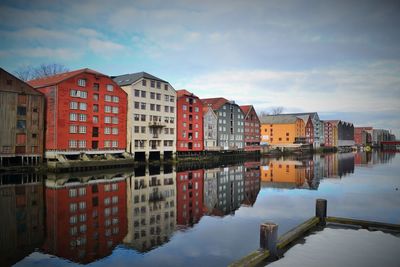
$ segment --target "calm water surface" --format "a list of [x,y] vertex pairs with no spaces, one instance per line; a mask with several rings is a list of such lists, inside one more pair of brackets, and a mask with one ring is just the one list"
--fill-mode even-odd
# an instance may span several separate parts
[[190,168],[180,166],[144,167],[132,170],[112,170],[101,173],[90,173],[38,176],[32,175],[2,175],[0,189],[0,266],[72,266],[78,264],[89,264],[95,266],[206,266],[224,266],[258,248],[260,222],[271,221],[278,223],[281,234],[314,215],[315,198],[328,198],[328,215],[400,223],[400,156],[392,153],[349,153],[343,154],[313,155],[309,158],[295,159],[264,159],[208,169]]

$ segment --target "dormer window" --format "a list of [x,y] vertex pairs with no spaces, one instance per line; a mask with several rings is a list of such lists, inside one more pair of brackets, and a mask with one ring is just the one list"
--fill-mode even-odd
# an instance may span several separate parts
[[86,80],[84,79],[78,79],[78,86],[85,87],[86,85]]

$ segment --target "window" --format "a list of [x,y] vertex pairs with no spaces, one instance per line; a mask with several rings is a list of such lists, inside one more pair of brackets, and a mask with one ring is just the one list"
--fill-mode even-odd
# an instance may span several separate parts
[[105,95],[105,101],[107,102],[111,102],[112,98],[111,95]]
[[142,86],[146,86],[146,82],[147,82],[144,78],[142,81]]
[[118,128],[114,128],[116,127],[112,128],[112,134],[114,135],[118,135]]
[[24,116],[26,115],[26,107],[18,106],[17,109],[17,115]]
[[85,222],[86,220],[86,214],[80,214],[79,217],[80,222]]
[[199,108],[197,107],[195,107],[194,110],[195,112],[199,112]]
[[112,100],[114,103],[118,103],[119,101],[119,97],[118,96],[114,96],[113,95]]
[[153,89],[155,86],[155,81],[151,80],[151,83],[150,85]]
[[118,117],[112,117],[112,123],[114,124],[118,124]]
[[70,203],[70,212],[73,212],[77,211],[77,203]]
[[112,146],[113,148],[117,148],[118,146],[118,141],[112,141]]
[[69,192],[69,197],[76,197],[77,195],[77,190],[75,189],[70,189]]
[[86,202],[82,202],[84,201],[80,202],[79,203],[79,209],[82,210],[86,209]]
[[157,81],[157,88],[160,89],[161,87],[161,82],[159,81]]
[[141,96],[142,98],[146,98],[146,91],[141,91]]
[[79,103],[79,109],[82,110],[87,110],[87,104],[85,103]]
[[170,96],[170,102],[174,102],[174,96]]
[[169,107],[167,106],[164,107],[165,111],[165,112],[169,112]]
[[187,110],[187,106],[185,105],[183,105],[182,108],[184,111]]
[[156,105],[156,111],[161,111],[161,105]]
[[79,140],[79,148],[86,148],[86,140]]
[[141,109],[144,110],[146,109],[146,103],[142,102],[141,103]]
[[142,114],[141,116],[140,114],[141,121],[146,121],[146,115]]
[[114,88],[112,84],[108,84],[107,87],[107,91],[112,92]]
[[153,111],[155,110],[155,104],[150,104],[150,110]]
[[93,86],[93,90],[98,91],[99,91],[99,83],[94,83]]
[[70,224],[76,224],[77,222],[77,216],[75,215],[73,216],[71,216],[70,219]]
[[135,121],[139,121],[140,115],[138,114],[134,114],[134,119]]
[[82,187],[84,188],[79,188],[79,196],[83,196],[86,195],[86,188]]
[[88,121],[87,120],[87,115],[85,114],[79,114],[79,121],[84,122]]
[[165,101],[169,101],[169,95],[165,95]]
[[105,113],[110,113],[111,111],[111,106],[105,106]]
[[156,94],[156,99],[159,100],[161,100],[161,94],[159,93]]
[[150,98],[153,99],[155,99],[155,93],[153,92],[150,93]]
[[141,128],[141,133],[146,133],[146,128],[147,127],[143,126]]
[[70,125],[69,128],[69,133],[77,133],[78,127],[79,126],[74,125]]
[[114,183],[112,185],[112,191],[117,191],[118,189],[118,184]]
[[140,103],[138,102],[134,102],[134,107],[135,109],[139,109]]
[[114,204],[118,203],[118,196],[113,196],[112,199],[112,203]]
[[170,107],[170,112],[173,113],[174,113],[174,107]]
[[164,89],[167,90],[168,90],[168,84],[164,84]]
[[99,105],[95,104],[93,106],[93,112],[98,112],[99,110]]
[[78,86],[85,87],[86,85],[86,80],[84,79],[78,79]]
[[111,117],[109,116],[105,116],[104,119],[104,123],[111,123]]
[[77,141],[75,140],[69,140],[69,148],[77,148]]
[[105,148],[109,148],[110,146],[110,142],[111,141],[108,140],[104,141],[104,146]]
[[134,91],[134,95],[135,97],[139,97],[140,95],[140,90],[135,89]]
[[79,133],[86,133],[87,131],[87,127],[85,126],[79,126]]
[[99,94],[93,94],[93,100],[97,102],[99,99]]
[[26,121],[24,120],[17,120],[17,128],[20,129],[26,129]]
[[99,119],[98,120],[98,116],[93,116],[93,123],[98,123]]
[[105,127],[104,130],[104,134],[111,134],[111,128],[109,127]]

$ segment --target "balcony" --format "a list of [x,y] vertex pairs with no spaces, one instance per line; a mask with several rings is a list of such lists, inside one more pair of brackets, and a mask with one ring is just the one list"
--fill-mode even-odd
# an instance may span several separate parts
[[156,121],[150,121],[149,123],[149,127],[160,128],[167,126],[162,122]]

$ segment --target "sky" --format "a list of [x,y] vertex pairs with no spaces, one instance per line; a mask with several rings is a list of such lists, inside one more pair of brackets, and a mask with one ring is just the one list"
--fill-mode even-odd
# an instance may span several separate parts
[[71,70],[82,68],[90,68],[111,76],[145,71],[167,81],[176,89],[187,89],[202,98],[213,97],[224,97],[239,104],[253,104],[258,112],[269,112],[276,107],[283,107],[285,112],[318,112],[321,119],[340,119],[362,126],[390,129],[400,138],[400,1],[378,1],[272,0],[254,0],[240,1],[234,0],[202,1],[180,0],[165,1],[53,0],[10,1],[0,0],[0,66],[12,73],[20,68],[48,63],[56,63],[64,65]]

